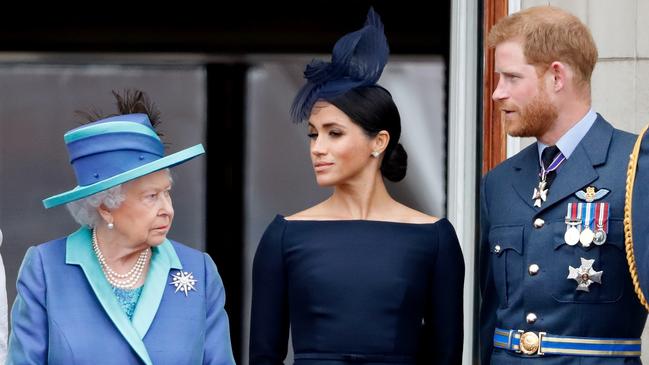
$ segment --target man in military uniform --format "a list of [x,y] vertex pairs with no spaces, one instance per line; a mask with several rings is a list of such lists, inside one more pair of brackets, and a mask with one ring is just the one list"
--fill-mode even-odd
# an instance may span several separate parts
[[640,364],[640,338],[646,319],[646,312],[635,294],[625,254],[623,223],[627,161],[635,140],[635,136],[616,129],[591,108],[590,78],[597,59],[597,51],[589,29],[574,16],[555,7],[536,7],[508,16],[495,25],[489,35],[488,44],[495,49],[495,69],[500,77],[493,97],[502,113],[508,135],[536,137],[536,142],[495,168],[483,178],[481,189],[481,220],[480,281],[482,298],[480,318],[481,364]]

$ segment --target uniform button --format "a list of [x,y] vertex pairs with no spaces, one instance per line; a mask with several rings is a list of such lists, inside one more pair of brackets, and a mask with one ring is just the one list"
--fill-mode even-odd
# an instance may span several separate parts
[[528,313],[526,317],[526,320],[528,324],[534,324],[537,320],[537,315],[534,313]]
[[539,271],[540,267],[536,264],[532,264],[528,267],[528,271],[529,275],[533,276],[537,274]]
[[500,253],[501,250],[501,246],[499,245],[495,245],[494,248],[494,252],[496,253]]
[[533,224],[535,228],[537,228],[538,229],[543,227],[545,223],[546,222],[543,219],[539,218],[536,219],[535,219]]

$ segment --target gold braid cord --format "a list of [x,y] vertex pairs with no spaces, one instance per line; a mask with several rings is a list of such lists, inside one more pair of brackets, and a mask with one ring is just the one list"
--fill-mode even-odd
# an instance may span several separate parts
[[635,144],[631,155],[630,155],[627,173],[625,198],[624,217],[624,226],[625,242],[626,256],[635,291],[642,305],[649,311],[649,305],[644,295],[640,286],[634,252],[632,232],[632,203],[633,191],[641,142],[644,135],[649,128],[647,124],[638,137]]

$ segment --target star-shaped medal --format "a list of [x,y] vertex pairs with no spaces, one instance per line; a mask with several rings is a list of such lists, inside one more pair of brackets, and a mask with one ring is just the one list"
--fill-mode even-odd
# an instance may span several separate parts
[[193,274],[190,272],[184,272],[180,270],[172,275],[172,282],[169,284],[175,286],[175,292],[182,291],[187,297],[188,291],[193,290],[195,291],[197,289],[195,287],[197,280],[193,278]]
[[534,188],[534,191],[532,199],[534,199],[534,206],[537,207],[541,207],[542,202],[545,202],[547,199],[547,194],[548,190],[546,188],[547,183],[544,181],[540,181],[538,187]]
[[595,259],[589,260],[581,258],[581,267],[575,268],[569,265],[569,274],[567,279],[572,279],[577,281],[578,285],[576,289],[577,290],[589,292],[589,287],[592,283],[596,283],[601,284],[601,277],[604,271],[595,271],[592,267],[594,263]]

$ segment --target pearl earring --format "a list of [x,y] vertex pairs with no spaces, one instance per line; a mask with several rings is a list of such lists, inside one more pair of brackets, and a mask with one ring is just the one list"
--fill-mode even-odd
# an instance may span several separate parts
[[377,158],[380,156],[380,152],[378,151],[374,151],[370,154],[374,157]]
[[114,224],[112,223],[108,223],[107,226],[108,229],[111,230],[114,228]]

